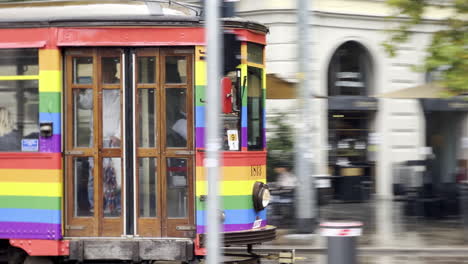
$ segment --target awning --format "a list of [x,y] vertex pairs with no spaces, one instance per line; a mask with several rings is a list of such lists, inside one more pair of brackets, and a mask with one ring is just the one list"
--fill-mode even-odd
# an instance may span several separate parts
[[296,84],[292,82],[289,82],[281,78],[274,74],[267,74],[267,78],[266,82],[267,88],[267,99],[295,99],[296,97]]
[[444,91],[445,93],[447,89],[435,83],[430,83],[412,87],[403,89],[391,92],[378,95],[375,97],[382,98],[405,99],[409,99],[432,98],[439,98],[443,97]]

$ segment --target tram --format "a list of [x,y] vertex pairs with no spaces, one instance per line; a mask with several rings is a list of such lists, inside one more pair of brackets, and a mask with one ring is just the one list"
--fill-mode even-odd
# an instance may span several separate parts
[[[58,1],[0,3],[0,258],[11,263],[35,262],[39,259],[80,261],[95,260],[123,260],[127,261],[174,260],[191,263],[205,253],[207,179],[203,168],[205,123],[206,54],[202,12],[196,6],[169,1],[82,0],[78,1]],[[225,245],[244,245],[248,247],[275,239],[275,227],[267,225],[265,208],[268,204],[269,194],[266,178],[265,102],[266,80],[264,52],[268,29],[261,24],[236,18],[224,18],[222,22],[224,29],[224,60],[223,77],[220,81],[223,127],[222,178],[221,183],[223,235]]]

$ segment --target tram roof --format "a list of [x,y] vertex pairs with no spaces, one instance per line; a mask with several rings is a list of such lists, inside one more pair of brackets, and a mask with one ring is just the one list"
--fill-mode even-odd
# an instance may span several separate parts
[[[36,1],[26,1],[6,2],[0,3],[0,27],[38,27],[61,26],[102,26],[125,25],[133,26],[136,25],[148,26],[155,25],[174,25],[185,26],[190,25],[195,26],[203,24],[202,9],[196,5],[167,0],[51,0],[47,1],[41,0]],[[223,21],[225,26],[245,28],[261,31],[266,33],[268,31],[266,27],[256,22],[250,21],[240,18],[225,18]]]

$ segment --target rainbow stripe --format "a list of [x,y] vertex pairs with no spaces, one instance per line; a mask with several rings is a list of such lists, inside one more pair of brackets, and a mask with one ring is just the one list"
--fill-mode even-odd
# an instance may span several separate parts
[[[242,102],[241,131],[241,141],[240,143],[242,151],[224,152],[223,155],[222,179],[220,183],[220,192],[222,203],[222,209],[226,216],[223,226],[223,231],[227,232],[240,231],[252,229],[255,221],[261,219],[261,226],[266,226],[266,211],[255,212],[253,205],[252,192],[254,183],[257,181],[265,182],[266,178],[266,152],[261,151],[247,152],[247,99],[245,95]],[[195,110],[196,148],[202,150],[205,146],[205,104],[202,102],[206,101],[205,93],[206,81],[205,61],[200,59],[205,48],[201,46],[196,46],[195,73],[195,99],[196,103]],[[206,229],[206,201],[202,201],[201,197],[207,194],[207,181],[203,165],[204,153],[198,151],[196,157],[196,213],[197,233],[205,233]],[[246,74],[247,66],[243,64],[240,67],[244,75]],[[255,173],[251,172],[255,167]]]
[[39,153],[0,153],[0,238],[45,239],[62,239],[62,215],[63,181],[61,147],[61,100],[62,84],[61,55],[59,49],[39,49],[39,75],[35,77],[39,82],[39,122],[53,122],[53,136],[49,138],[39,137]]

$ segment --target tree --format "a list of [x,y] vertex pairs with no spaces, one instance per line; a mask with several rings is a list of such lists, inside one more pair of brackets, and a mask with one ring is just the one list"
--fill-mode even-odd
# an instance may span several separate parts
[[272,127],[271,131],[271,136],[268,137],[267,146],[268,151],[267,156],[267,175],[268,181],[275,181],[275,175],[274,168],[281,166],[287,166],[291,168],[294,162],[294,138],[292,126],[289,122],[291,122],[291,116],[285,113],[278,112],[273,114],[273,116],[270,120]]
[[389,39],[383,45],[387,52],[392,56],[396,56],[396,45],[406,42],[412,34],[411,29],[415,26],[421,24],[424,20],[423,16],[425,12],[429,7],[433,7],[445,9],[449,9],[453,12],[450,17],[440,21],[443,28],[433,33],[431,44],[427,47],[427,56],[423,64],[420,69],[427,72],[438,71],[441,85],[448,88],[448,95],[455,95],[468,92],[468,0],[451,0],[447,1],[437,0],[387,0],[387,4],[396,11],[396,15],[390,17],[396,19],[404,16],[408,18],[402,21],[397,28],[391,30]]

